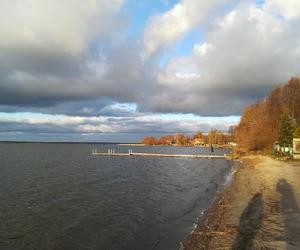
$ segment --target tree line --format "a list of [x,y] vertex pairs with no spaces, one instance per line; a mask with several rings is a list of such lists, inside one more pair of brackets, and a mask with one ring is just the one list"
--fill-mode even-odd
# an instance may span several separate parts
[[228,145],[234,141],[233,137],[231,133],[233,131],[231,127],[228,133],[224,133],[220,131],[212,129],[209,133],[204,133],[198,132],[192,136],[188,136],[181,133],[178,133],[174,135],[168,135],[162,136],[158,138],[152,136],[148,136],[143,139],[142,143],[146,145],[167,145],[172,146],[170,145],[177,146],[199,146],[216,145],[221,146]]
[[227,133],[223,133],[217,130],[212,130],[208,133],[203,133],[199,132],[191,136],[187,136],[183,134],[179,133],[175,135],[168,135],[157,138],[148,136],[143,139],[142,143],[148,145],[175,145],[179,146],[216,145],[222,146],[237,143],[240,151],[260,151],[271,150],[275,142],[282,146],[291,146],[293,138],[300,138],[300,78],[295,78],[290,79],[285,85],[274,88],[268,96],[264,99],[246,107],[243,112],[240,122],[237,126],[231,127]]
[[292,145],[292,141],[293,137],[300,137],[300,78],[291,78],[284,86],[274,88],[265,100],[257,102],[245,108],[239,124],[234,129],[233,133],[238,144],[240,150],[247,151],[270,150],[275,142],[277,142],[282,146]]

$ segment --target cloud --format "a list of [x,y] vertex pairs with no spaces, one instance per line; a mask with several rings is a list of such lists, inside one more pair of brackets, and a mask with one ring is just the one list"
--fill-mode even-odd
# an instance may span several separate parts
[[[193,55],[172,60],[167,67],[158,74],[157,81],[160,91],[154,94],[151,102],[147,104],[151,109],[159,112],[190,112],[208,115],[221,115],[240,114],[245,105],[265,97],[272,87],[287,81],[290,77],[300,75],[298,64],[300,60],[300,44],[299,21],[291,21],[287,19],[280,18],[267,8],[268,0],[262,7],[249,3],[242,3],[224,16],[217,18],[202,42],[194,46]],[[189,78],[183,78],[181,73],[187,72],[193,72]]]
[[[142,72],[139,67],[139,57],[136,51],[136,44],[132,41],[121,39],[125,29],[124,20],[119,12],[124,0],[115,0],[111,1],[103,0],[76,1],[66,0],[55,2],[48,0],[42,2],[37,0],[17,1],[1,1],[0,15],[2,20],[0,24],[0,104],[7,105],[34,107],[53,106],[63,102],[82,101],[105,99],[117,100],[123,102],[134,99],[135,95],[132,90],[136,88]],[[118,87],[122,86],[124,90],[121,94]]]
[[287,19],[291,19],[298,18],[300,17],[300,2],[297,0],[281,1],[283,0],[267,0],[265,5],[264,7],[267,11],[271,11],[278,15],[279,15]]
[[141,114],[134,116],[119,117],[113,116],[101,116],[85,117],[75,116],[53,115],[44,115],[36,113],[20,113],[18,114],[0,113],[0,139],[3,139],[3,133],[12,133],[10,132],[29,134],[27,133],[54,134],[75,134],[74,138],[79,138],[79,135],[112,134],[116,135],[121,134],[138,134],[141,140],[146,135],[151,134],[155,135],[172,134],[179,132],[191,134],[197,131],[207,132],[212,128],[216,128],[224,131],[228,130],[229,126],[236,124],[240,117],[221,117],[217,118],[209,117],[201,117],[193,115],[157,115]]
[[1,37],[0,46],[9,48],[14,47],[32,47],[46,50],[53,48],[59,48],[67,53],[78,54],[85,50],[94,39],[105,37],[114,25],[115,20],[113,17],[119,10],[123,4],[123,0],[86,0],[88,1],[72,0],[55,1],[47,0],[42,1],[36,0],[28,0],[24,1],[12,0],[5,0],[1,2],[1,16],[0,33],[6,35]]
[[208,1],[202,0],[182,0],[173,7],[173,8],[163,14],[152,17],[147,27],[145,28],[143,42],[144,40],[144,48],[142,54],[144,58],[146,58],[161,48],[165,48],[180,40],[191,31],[200,25],[211,13],[213,11],[222,4],[229,1],[223,0]]
[[[253,2],[221,1],[183,0],[164,13],[151,18],[141,37],[129,37],[127,33],[127,21],[122,12],[123,0],[73,1],[69,0],[51,1],[26,0],[28,1],[7,0],[1,1],[0,44],[0,112],[26,112],[65,115],[69,117],[111,117],[116,120],[100,124],[91,124],[89,120],[78,125],[70,124],[63,125],[51,124],[46,126],[66,126],[75,126],[76,132],[101,131],[116,131],[124,132],[116,123],[125,124],[129,132],[145,130],[159,131],[160,127],[151,122],[140,121],[142,116],[154,113],[191,113],[210,116],[239,115],[245,105],[264,97],[274,85],[285,83],[291,76],[300,75],[298,64],[300,55],[300,40],[298,11],[297,2],[268,0],[259,5]],[[203,35],[190,54],[182,57],[172,54],[172,46],[186,37],[191,31],[203,31]],[[173,127],[179,130],[185,129],[174,125],[182,118],[179,117],[161,128]],[[170,60],[165,64],[160,62],[166,54]],[[147,60],[142,60],[140,54],[148,56]],[[192,126],[203,126],[191,122]],[[191,127],[187,121],[184,126]],[[29,126],[35,125],[22,121]],[[229,7],[224,3],[231,3]]]

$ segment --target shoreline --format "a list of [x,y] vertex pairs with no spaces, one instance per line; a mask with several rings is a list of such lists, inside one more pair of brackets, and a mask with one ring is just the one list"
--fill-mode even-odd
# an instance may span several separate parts
[[196,228],[182,240],[183,249],[259,249],[263,248],[282,249],[300,248],[300,236],[296,235],[300,228],[300,188],[297,184],[300,179],[300,162],[287,162],[277,161],[265,156],[246,156],[241,158],[241,162],[237,171],[233,168],[233,181],[225,190],[218,195],[213,203],[198,219]]
[[[223,190],[221,190],[217,191],[217,193],[214,198],[208,206],[208,207],[204,209],[196,219],[194,223],[194,228],[187,234],[186,235],[180,243],[180,247],[179,250],[183,250],[187,248],[185,248],[185,243],[187,239],[193,235],[205,221],[209,215],[213,213],[218,205],[222,200],[225,192],[227,192],[229,188],[230,188],[234,181],[235,175],[238,170],[240,166],[240,161],[231,157],[230,159],[229,157],[224,159],[231,162],[231,170],[226,176],[225,179],[224,183],[222,184],[223,188]],[[226,178],[230,178],[228,181]]]
[[[151,145],[140,143],[118,143],[115,145],[120,146],[130,146],[147,147],[179,147],[196,148],[210,148],[210,145],[206,144],[207,145],[180,145],[174,144],[170,145],[160,144]],[[216,145],[218,144],[212,146],[215,148],[220,149],[225,149],[232,150],[233,148],[232,146],[228,145]]]

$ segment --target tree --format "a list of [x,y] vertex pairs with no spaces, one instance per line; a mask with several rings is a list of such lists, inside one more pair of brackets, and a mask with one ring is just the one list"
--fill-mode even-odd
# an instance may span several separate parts
[[201,132],[197,132],[193,137],[193,139],[203,139],[204,136],[203,135]]
[[156,145],[157,143],[155,137],[147,136],[149,137],[145,137],[142,142],[143,144],[148,145]]
[[282,100],[284,103],[285,107],[288,111],[292,118],[296,119],[296,121],[300,123],[300,78],[291,78],[287,84],[283,86],[282,91]]
[[265,125],[266,126],[268,127],[268,135],[270,139],[270,145],[274,145],[272,144],[277,140],[278,136],[278,131],[280,118],[283,112],[283,106],[282,89],[281,87],[277,87],[272,90],[266,101],[266,115],[268,118]]
[[283,144],[291,144],[291,140],[293,133],[293,127],[296,121],[300,125],[300,78],[292,78],[283,86],[274,88],[266,99],[246,107],[242,115],[241,120],[235,131],[235,137],[240,149],[245,151],[258,150],[270,150],[274,142],[278,140]]
[[183,134],[176,134],[174,140],[175,138],[175,143],[179,146],[183,146],[188,145],[189,141],[189,138],[184,136]]
[[232,125],[232,126],[229,127],[228,131],[227,142],[235,142],[236,140],[236,134],[237,126]]
[[296,138],[300,138],[300,126],[297,126],[294,132],[293,137]]
[[172,145],[174,142],[174,136],[172,135],[165,135],[167,136],[163,136],[159,138],[158,143],[160,145]]
[[247,106],[242,116],[241,121],[236,130],[236,138],[239,145],[240,149],[247,151],[258,150],[263,150],[271,147],[270,144],[273,145],[270,142],[269,134],[268,117],[266,114],[266,107],[265,102],[258,102],[248,107]]
[[280,119],[278,135],[278,141],[282,146],[285,145],[292,145],[294,130],[295,132],[295,121],[290,115],[288,112],[284,112]]
[[217,135],[218,131],[214,129],[210,129],[212,130],[208,133],[209,143],[210,144],[217,144]]

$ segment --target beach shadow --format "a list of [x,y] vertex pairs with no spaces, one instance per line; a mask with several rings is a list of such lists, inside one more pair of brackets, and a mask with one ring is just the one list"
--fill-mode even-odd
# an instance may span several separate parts
[[279,180],[276,187],[278,192],[281,194],[281,207],[284,219],[286,238],[287,236],[287,241],[289,245],[287,249],[294,249],[293,245],[297,241],[299,245],[300,239],[299,231],[300,229],[300,211],[296,201],[293,189],[289,183],[284,179],[280,179],[282,180]]
[[232,246],[232,249],[253,249],[253,241],[257,233],[261,227],[262,226],[263,212],[263,201],[262,194],[260,193],[256,193],[252,198],[243,212],[240,218],[239,226],[238,229],[238,233]]
[[292,211],[299,212],[299,210],[295,197],[293,189],[290,185],[285,179],[282,179],[278,181],[277,186],[277,190],[281,195],[281,204],[283,212],[287,212]]

